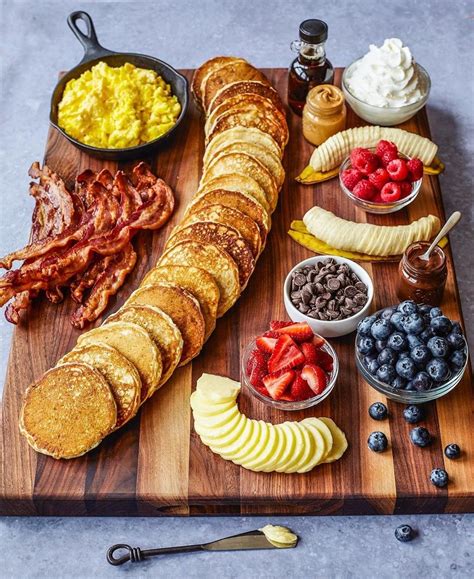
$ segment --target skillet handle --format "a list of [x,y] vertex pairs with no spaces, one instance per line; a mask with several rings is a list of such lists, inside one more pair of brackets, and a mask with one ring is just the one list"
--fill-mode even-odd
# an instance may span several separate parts
[[[83,11],[75,11],[70,14],[67,19],[67,22],[71,30],[82,45],[84,49],[84,56],[80,64],[84,63],[97,58],[114,53],[102,47],[98,40],[92,19],[89,14]],[[77,24],[78,19],[86,24],[86,33],[82,32],[82,31]]]

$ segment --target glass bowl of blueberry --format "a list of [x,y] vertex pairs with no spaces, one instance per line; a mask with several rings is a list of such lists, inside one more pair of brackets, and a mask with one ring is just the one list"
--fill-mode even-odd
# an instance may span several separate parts
[[444,315],[440,308],[407,300],[397,305],[380,310],[360,322],[357,331],[355,349],[357,367],[364,378],[371,386],[391,399],[402,403],[417,404],[440,398],[452,390],[461,380],[467,366],[468,356],[468,347],[459,322],[454,322]]

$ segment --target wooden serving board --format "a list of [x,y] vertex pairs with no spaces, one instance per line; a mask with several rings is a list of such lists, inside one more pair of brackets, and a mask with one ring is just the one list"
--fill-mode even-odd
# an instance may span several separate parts
[[[359,377],[354,362],[354,335],[331,341],[340,359],[340,376],[334,392],[320,405],[307,411],[288,413],[272,409],[242,392],[239,406],[249,416],[276,422],[308,416],[331,416],[345,432],[351,446],[341,461],[321,466],[304,475],[252,473],[220,458],[203,445],[193,430],[189,399],[194,384],[203,371],[240,378],[240,353],[250,339],[266,329],[271,319],[286,319],[281,291],[286,274],[297,262],[313,255],[288,237],[289,224],[317,204],[347,219],[382,224],[405,224],[431,212],[445,218],[438,177],[424,177],[421,194],[408,208],[387,216],[373,216],[358,210],[340,191],[337,178],[315,186],[301,186],[293,179],[307,163],[313,148],[302,138],[300,117],[288,113],[291,135],[285,158],[287,176],[268,243],[249,285],[235,307],[222,319],[198,358],[176,372],[171,381],[144,405],[139,415],[86,456],[68,461],[58,461],[34,452],[18,432],[18,416],[24,389],[74,346],[79,333],[69,322],[72,305],[69,299],[59,306],[38,299],[22,324],[14,331],[3,399],[3,417],[0,430],[0,515],[139,515],[254,514],[359,514],[425,512],[466,512],[474,510],[474,452],[472,434],[474,401],[470,368],[455,391],[427,407],[426,425],[435,438],[434,445],[422,450],[409,443],[409,427],[400,416],[404,406],[385,400]],[[117,309],[155,263],[172,227],[181,219],[185,206],[197,188],[204,149],[202,119],[192,103],[187,117],[168,146],[147,162],[174,188],[179,206],[164,231],[141,233],[135,242],[139,256],[136,268],[110,306],[107,315]],[[52,128],[46,147],[45,162],[71,185],[76,175],[86,168],[116,170],[116,163],[93,160],[70,144]],[[364,265],[375,283],[375,309],[396,303],[397,263],[376,263]],[[450,318],[461,319],[461,311],[452,259],[448,246],[449,276],[442,309]],[[366,440],[373,430],[383,430],[391,441],[389,451],[379,455],[368,450]],[[437,490],[428,480],[433,467],[446,467],[452,480],[447,489]],[[366,413],[370,403],[379,400],[387,403],[391,419],[375,423]],[[286,70],[274,69],[265,71],[286,102]],[[429,137],[428,119],[424,110],[404,127]],[[465,451],[461,459],[451,462],[443,456],[444,445],[456,441]],[[349,113],[348,126],[363,124],[353,113]],[[26,194],[26,185],[17,194]]]

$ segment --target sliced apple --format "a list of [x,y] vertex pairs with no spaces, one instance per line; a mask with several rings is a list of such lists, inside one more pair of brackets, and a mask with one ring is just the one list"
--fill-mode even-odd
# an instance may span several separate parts
[[194,426],[197,433],[202,437],[207,439],[211,441],[214,440],[218,441],[223,437],[229,434],[238,424],[240,420],[240,413],[237,413],[226,423],[219,426],[210,426],[204,423],[198,418],[195,417]]
[[[261,421],[262,423],[262,436],[254,451],[254,458],[248,458],[242,461],[242,467],[259,472],[267,461],[274,455],[278,445],[278,437],[277,432],[272,424]],[[263,434],[263,424],[269,432],[266,438]]]
[[232,429],[228,431],[228,433],[217,440],[208,438],[203,436],[201,438],[203,443],[209,446],[213,452],[219,454],[221,450],[232,445],[235,441],[239,440],[239,444],[245,427],[247,422],[247,418],[242,414],[240,414],[239,420]]
[[253,423],[253,429],[251,434],[246,443],[239,452],[236,452],[230,460],[237,464],[241,464],[242,460],[252,455],[252,453],[262,435],[262,426],[261,422],[253,419],[247,419]]
[[271,472],[275,470],[280,463],[284,454],[286,451],[288,442],[285,431],[280,429],[277,424],[274,428],[277,441],[277,446],[272,456],[261,466],[260,470],[264,472]]
[[326,443],[321,433],[311,422],[307,421],[307,422],[304,421],[299,424],[308,430],[309,435],[312,437],[313,441],[312,451],[306,463],[300,466],[297,472],[300,473],[306,473],[313,469],[322,459],[326,452]]
[[323,462],[326,463],[332,462],[340,458],[344,453],[348,447],[348,443],[345,435],[342,431],[334,422],[331,418],[321,417],[320,420],[325,423],[330,430],[334,441],[333,446],[329,454],[325,458]]
[[280,429],[284,430],[287,437],[292,444],[291,451],[287,456],[285,461],[282,460],[276,471],[279,472],[287,472],[287,469],[291,467],[298,462],[304,451],[303,444],[304,441],[302,432],[299,428],[295,427],[295,423],[288,421],[279,425]]
[[201,416],[197,413],[194,416],[195,420],[206,427],[212,428],[213,427],[218,427],[225,424],[231,420],[234,416],[240,414],[238,407],[235,403],[228,409],[221,413],[215,415]]
[[333,436],[328,426],[319,418],[313,417],[302,420],[302,424],[311,424],[319,431],[323,438],[325,442],[325,451],[323,456],[318,464],[323,463],[331,451],[333,446]]
[[287,467],[285,473],[291,473],[298,472],[300,468],[304,466],[311,456],[313,452],[314,448],[314,442],[307,429],[302,425],[298,422],[293,423],[296,428],[300,430],[303,438],[303,451],[300,456],[298,461],[294,465]]
[[204,398],[200,395],[198,391],[195,391],[191,396],[190,400],[192,409],[194,413],[200,416],[212,416],[220,414],[225,411],[230,409],[236,405],[235,399],[227,402],[215,404],[214,403],[210,403]]
[[213,375],[204,373],[197,381],[197,389],[202,396],[211,402],[220,403],[235,400],[240,392],[241,387],[240,383],[223,376]]
[[253,439],[253,435],[255,428],[255,422],[245,417],[246,421],[244,429],[239,439],[227,447],[219,449],[219,455],[227,460],[233,460],[235,456],[240,456],[245,453],[246,450]]

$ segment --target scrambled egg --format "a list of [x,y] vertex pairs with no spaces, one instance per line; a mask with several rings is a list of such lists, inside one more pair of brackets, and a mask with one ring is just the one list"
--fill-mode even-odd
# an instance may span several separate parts
[[100,62],[78,78],[69,81],[66,86],[58,110],[58,123],[61,128],[76,140],[91,146],[110,149],[132,147],[154,140],[168,131],[175,123],[181,111],[181,106],[176,96],[172,95],[170,86],[153,70],[138,68],[129,63],[117,68],[108,66],[105,62]]

